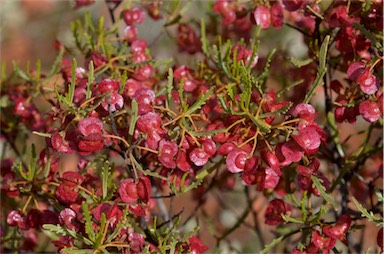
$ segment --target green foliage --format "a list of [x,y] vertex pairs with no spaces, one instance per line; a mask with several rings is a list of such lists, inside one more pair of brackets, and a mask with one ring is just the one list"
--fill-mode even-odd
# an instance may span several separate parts
[[374,213],[372,211],[370,212],[357,201],[355,197],[353,197],[351,198],[353,202],[361,213],[362,216],[367,218],[370,221],[375,223],[379,226],[380,225],[384,225],[383,218],[380,218],[374,215]]
[[315,90],[322,82],[323,78],[327,71],[326,63],[327,59],[328,45],[329,45],[330,37],[331,36],[327,35],[324,40],[321,46],[319,54],[319,63],[318,70],[315,81],[314,82],[310,88],[310,89],[306,94],[305,98],[303,102],[308,103],[310,99],[314,94]]
[[337,205],[334,200],[332,196],[329,194],[328,194],[326,189],[324,185],[322,184],[323,180],[313,175],[311,177],[313,183],[313,187],[315,188],[319,191],[322,198],[335,209],[337,210]]

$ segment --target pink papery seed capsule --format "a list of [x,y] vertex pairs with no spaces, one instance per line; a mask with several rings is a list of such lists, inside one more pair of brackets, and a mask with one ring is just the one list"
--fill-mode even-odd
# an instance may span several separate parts
[[246,152],[240,149],[236,148],[234,149],[228,153],[226,160],[227,169],[232,173],[237,173],[243,171],[244,169],[247,158],[247,156]]
[[131,51],[134,53],[145,53],[145,49],[147,48],[147,44],[146,40],[142,39],[138,39],[140,40],[136,40],[132,42],[131,47]]
[[269,28],[271,22],[271,18],[270,11],[267,7],[263,6],[258,6],[254,12],[254,18],[257,25],[261,26],[262,29],[265,29]]
[[379,80],[377,78],[369,69],[367,69],[357,78],[357,82],[360,86],[361,91],[362,91],[366,94],[370,95],[375,93],[378,89]]
[[209,155],[203,150],[199,148],[196,148],[192,150],[192,151],[189,155],[190,160],[197,166],[201,166],[205,165],[208,161],[209,159]]
[[109,92],[117,92],[119,89],[119,84],[116,80],[110,79],[105,79],[101,81],[97,87],[97,90],[102,94]]
[[280,3],[278,1],[271,6],[270,14],[271,16],[271,23],[274,27],[278,29],[282,28],[282,27],[284,20],[284,16],[283,9]]
[[89,117],[81,120],[80,121],[78,124],[78,128],[81,134],[85,136],[88,136],[92,134],[100,134],[100,136],[103,132],[103,123],[100,119],[93,117]]
[[352,221],[350,216],[346,214],[342,214],[338,219],[335,225],[331,226],[332,225],[328,225],[324,226],[322,230],[325,235],[336,239],[341,239],[348,231],[351,225],[351,223]]
[[117,92],[113,92],[102,102],[101,106],[107,111],[114,112],[122,108],[124,104],[124,99],[122,95],[121,95]]
[[291,12],[298,10],[303,4],[304,1],[302,0],[282,0],[282,3],[285,9]]
[[51,141],[52,147],[58,151],[59,152],[66,154],[71,154],[75,151],[71,148],[71,146],[70,142],[64,139],[60,132],[55,132],[52,136]]
[[380,118],[381,114],[380,108],[376,102],[369,100],[365,100],[359,104],[359,112],[366,121],[371,123],[375,122]]
[[123,18],[126,24],[128,25],[139,24],[143,22],[145,18],[145,11],[139,8],[132,8],[134,9],[124,10],[122,13]]
[[136,27],[134,26],[132,26],[128,25],[124,30],[124,36],[127,42],[131,43],[137,39],[138,32]]
[[149,65],[145,65],[138,68],[132,76],[134,78],[140,81],[144,81],[148,80],[154,71],[154,69],[151,65],[147,64]]
[[120,197],[122,200],[124,202],[129,204],[135,202],[139,197],[137,190],[137,186],[133,179],[129,178],[121,182],[118,190]]

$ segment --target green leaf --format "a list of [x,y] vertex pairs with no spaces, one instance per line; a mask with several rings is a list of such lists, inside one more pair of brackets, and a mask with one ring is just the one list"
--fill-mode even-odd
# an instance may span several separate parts
[[286,114],[290,109],[294,103],[290,102],[288,104],[284,106],[279,109],[272,112],[270,112],[259,115],[259,118],[263,119],[267,117],[274,116],[278,116]]
[[306,221],[307,220],[308,212],[307,214],[306,201],[308,192],[306,189],[303,194],[303,196],[301,200],[301,208],[303,219],[303,221]]
[[366,36],[366,38],[367,38],[371,41],[374,46],[382,52],[384,51],[382,44],[378,41],[375,38],[364,26],[359,23],[355,22],[353,24],[356,28],[360,30],[360,32]]
[[209,131],[201,131],[197,132],[192,130],[188,131],[191,134],[196,137],[202,137],[211,136],[215,135],[219,133],[228,132],[228,130],[224,128],[225,129],[221,129]]
[[65,48],[60,46],[59,53],[56,58],[53,64],[49,73],[48,77],[51,77],[56,74],[61,66],[62,62],[63,54],[64,56]]
[[244,88],[242,93],[240,95],[240,104],[244,112],[249,110],[249,106],[251,101],[252,88],[250,84]]
[[225,87],[227,91],[228,96],[230,97],[232,101],[237,102],[237,100],[235,100],[234,95],[234,86],[236,86],[236,83],[230,83],[225,86]]
[[102,194],[103,200],[105,200],[108,194],[108,188],[110,181],[110,175],[111,177],[109,161],[105,161],[105,162],[103,165],[101,174],[102,184]]
[[214,87],[212,87],[204,94],[200,95],[200,97],[190,106],[186,112],[187,115],[189,115],[198,110],[204,105],[211,95],[213,93]]
[[278,97],[281,97],[284,93],[288,91],[294,87],[303,83],[304,81],[304,79],[300,79],[300,80],[295,81],[290,84],[288,84],[288,85],[284,87],[276,93],[277,98]]
[[38,82],[40,81],[41,71],[41,61],[39,58],[36,62],[36,72],[35,81]]
[[123,94],[126,84],[127,79],[128,77],[127,72],[128,71],[124,70],[121,78],[121,86],[119,92],[119,94]]
[[105,212],[101,214],[100,225],[99,232],[97,234],[95,238],[94,245],[92,245],[96,248],[102,244],[104,235],[103,234],[104,231],[106,226],[108,226],[106,222],[107,221]]
[[9,106],[10,104],[9,96],[7,95],[3,95],[5,96],[1,96],[0,101],[0,108],[5,108]]
[[369,10],[371,6],[372,2],[371,0],[366,0],[365,2],[364,0],[362,7],[363,5],[363,13],[367,13]]
[[50,172],[51,166],[51,159],[50,152],[48,148],[48,146],[46,146],[46,156],[47,160],[45,164],[44,174],[44,178],[45,180],[48,176]]
[[82,208],[84,216],[85,222],[85,231],[87,235],[91,241],[95,241],[95,233],[92,226],[92,220],[88,207],[89,206],[85,203],[87,202],[82,202]]
[[265,121],[264,120],[257,117],[255,117],[251,114],[248,114],[249,117],[252,121],[257,127],[261,132],[262,134],[266,134],[270,132],[271,130],[271,125],[270,125]]
[[314,94],[315,89],[321,84],[324,76],[327,70],[326,65],[326,60],[327,56],[328,46],[330,40],[330,36],[328,35],[327,35],[324,40],[321,46],[320,50],[319,61],[318,72],[315,80],[309,91],[307,93],[303,102],[304,103],[308,103],[310,99]]
[[132,156],[133,163],[135,164],[136,168],[140,170],[144,175],[148,176],[147,175],[157,178],[167,181],[169,181],[169,179],[168,178],[158,174],[158,173],[150,171],[149,169],[145,170],[143,169],[142,165],[139,164],[134,156]]
[[166,90],[166,108],[170,108],[169,107],[172,97],[172,91],[174,87],[173,84],[173,72],[172,68],[169,68],[168,73],[168,80]]
[[251,68],[251,66],[257,56],[257,53],[259,45],[259,41],[253,46],[252,53],[252,54],[250,59],[246,67],[246,71],[249,72],[250,72]]
[[34,178],[37,171],[37,160],[36,149],[34,144],[32,144],[31,149],[32,158],[32,162],[28,165],[28,169],[27,178],[28,181],[32,181]]
[[184,83],[185,81],[183,77],[180,81],[179,86],[178,92],[180,101],[180,104],[183,111],[185,111],[187,106],[185,101],[184,94]]
[[189,174],[189,172],[185,172],[182,177],[180,183],[180,193],[184,193],[185,191],[184,192],[185,188],[184,187],[185,181]]
[[331,36],[327,35],[324,40],[320,48],[319,64],[319,68],[320,72],[322,70],[326,71],[326,64],[328,48],[329,43],[330,39],[330,37]]
[[91,249],[75,249],[75,247],[65,247],[67,248],[63,248],[60,252],[60,253],[71,254],[91,254],[95,252],[95,250]]
[[378,202],[383,203],[384,203],[384,201],[383,190],[376,187],[374,187],[374,189],[378,199]]
[[113,239],[117,237],[123,228],[126,227],[130,226],[128,223],[128,226],[126,221],[125,223],[125,218],[127,217],[128,209],[124,209],[122,218],[120,220],[112,233],[108,235],[107,240],[106,238],[105,243],[108,243],[112,241]]
[[313,182],[313,187],[315,187],[320,193],[321,197],[324,197],[322,198],[328,202],[326,203],[328,203],[337,210],[337,206],[333,198],[330,194],[326,193],[326,189],[324,185],[322,185],[323,180],[313,175],[312,174],[311,178]]
[[44,229],[52,232],[59,235],[66,236],[70,236],[83,242],[88,245],[92,245],[94,243],[85,237],[75,231],[64,228],[59,225],[47,224],[45,224],[41,227]]
[[285,222],[289,222],[303,224],[304,222],[302,220],[295,218],[288,216],[290,215],[281,214],[282,217]]
[[[1,67],[1,75],[0,79],[2,82],[2,84],[4,80],[5,81],[7,77],[6,70],[6,62],[4,62],[6,61],[2,62]],[[0,89],[1,91],[1,87]]]
[[95,78],[94,77],[94,65],[92,59],[89,63],[89,67],[87,85],[86,96],[86,100],[89,100],[91,98],[92,92],[92,84]]
[[264,87],[269,76],[269,73],[271,65],[272,59],[275,53],[276,53],[276,49],[273,49],[268,53],[267,58],[263,70],[259,76],[257,78],[257,82],[262,81]]
[[339,139],[339,129],[336,122],[335,117],[333,112],[328,112],[327,114],[327,118],[328,122],[331,127],[331,131],[330,132],[332,139],[336,146],[337,151],[339,152],[340,156],[344,158],[345,156],[344,151]]
[[170,26],[177,23],[181,20],[182,16],[188,9],[190,2],[190,0],[187,1],[183,7],[182,4],[182,3],[186,1],[178,0],[177,1],[173,1],[174,5],[174,7],[172,13],[169,15],[167,20],[165,24],[164,23],[164,27]]
[[21,70],[17,65],[15,61],[13,61],[13,66],[15,71],[19,77],[27,81],[31,81],[31,79],[30,75]]
[[93,32],[95,32],[95,28],[93,24],[93,21],[92,20],[90,11],[86,11],[84,21],[84,26],[85,30],[89,30]]
[[206,37],[206,27],[204,19],[202,17],[201,22],[201,43],[203,52],[206,56],[209,55],[209,43]]
[[28,180],[28,175],[24,172],[23,167],[21,162],[18,163],[20,164],[14,163],[13,167],[15,172],[16,171],[22,178],[24,178],[26,180]]
[[310,59],[301,60],[291,57],[289,57],[290,62],[295,66],[299,68],[303,66],[305,66],[313,62],[313,59],[309,58]]
[[225,159],[223,157],[221,160],[217,162],[212,166],[208,168],[204,168],[201,170],[199,172],[196,176],[196,179],[201,180],[202,180],[207,176],[213,172],[213,171],[217,169],[224,163]]
[[71,84],[69,85],[68,92],[66,95],[67,104],[71,106],[72,106],[75,91],[76,83],[76,73],[77,63],[75,58],[73,58],[72,61],[72,71]]
[[319,13],[314,10],[310,5],[306,5],[306,7],[308,10],[309,11],[313,13],[316,17],[322,20],[325,18]]
[[270,243],[264,247],[264,249],[259,253],[261,254],[265,254],[270,253],[271,249],[284,240],[284,236],[281,236],[275,239]]
[[67,234],[66,230],[61,226],[59,225],[47,224],[45,224],[41,227],[44,229],[52,232],[59,235],[66,236]]
[[131,103],[132,111],[133,111],[133,115],[131,115],[131,119],[129,129],[129,134],[131,138],[133,136],[136,123],[136,122],[138,118],[138,104],[136,100],[134,98]]
[[382,225],[383,224],[383,219],[374,215],[372,211],[370,212],[365,208],[357,201],[355,197],[352,196],[351,198],[353,202],[361,213],[362,213],[362,216],[367,218],[369,221],[377,223]]

